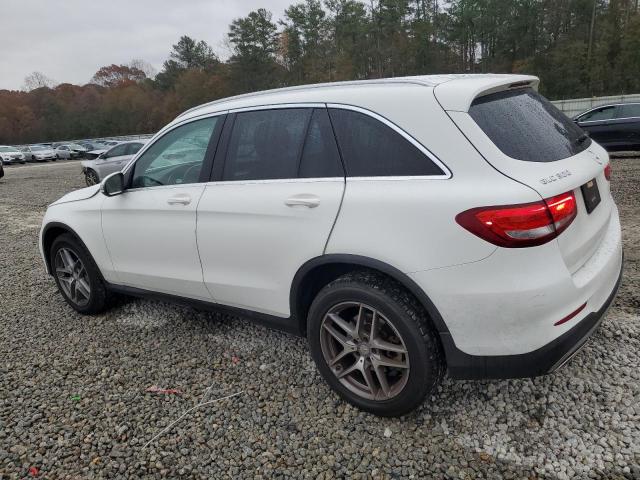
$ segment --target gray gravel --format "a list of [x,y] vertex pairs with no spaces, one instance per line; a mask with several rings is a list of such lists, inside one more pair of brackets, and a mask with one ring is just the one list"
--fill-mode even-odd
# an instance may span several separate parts
[[[462,382],[446,380],[438,392],[417,412],[401,419],[384,419],[360,412],[339,400],[322,381],[311,360],[305,341],[252,325],[243,319],[204,313],[151,301],[126,300],[103,316],[80,317],[65,304],[42,267],[37,248],[37,232],[45,206],[67,191],[84,186],[78,162],[7,167],[0,189],[0,478],[26,478],[35,466],[39,478],[336,478],[640,478],[640,438],[639,307],[640,215],[638,211],[640,159],[626,158],[613,161],[615,196],[621,208],[627,265],[622,290],[603,327],[565,369],[555,375],[529,380]],[[201,402],[241,391],[239,396],[197,409],[144,449],[144,445],[185,411]],[[152,385],[181,390],[181,394],[145,393]]]

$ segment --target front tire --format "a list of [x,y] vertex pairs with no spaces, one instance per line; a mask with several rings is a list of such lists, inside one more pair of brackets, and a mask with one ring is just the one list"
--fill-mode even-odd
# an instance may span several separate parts
[[318,293],[309,310],[307,335],[312,355],[322,376],[333,389],[348,402],[361,409],[382,416],[399,416],[410,412],[420,405],[428,394],[438,386],[444,373],[444,361],[439,341],[424,309],[409,293],[393,280],[374,272],[363,271],[346,274],[327,285]]
[[59,290],[66,302],[77,311],[83,314],[94,314],[102,312],[105,308],[107,303],[107,291],[97,266],[86,248],[73,236],[69,234],[62,234],[54,240],[50,252],[50,260],[51,270]]
[[85,181],[87,186],[92,186],[97,184],[100,183],[99,180],[97,173],[94,170],[88,169],[85,174]]

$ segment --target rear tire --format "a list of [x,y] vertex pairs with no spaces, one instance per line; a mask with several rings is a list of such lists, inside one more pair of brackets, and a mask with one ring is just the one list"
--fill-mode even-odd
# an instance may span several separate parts
[[423,307],[401,286],[391,279],[375,272],[362,271],[347,274],[326,285],[318,294],[311,305],[308,316],[308,337],[311,353],[322,376],[339,395],[354,406],[379,416],[399,416],[410,412],[420,405],[428,394],[434,391],[444,375],[444,359],[438,338]]
[[98,268],[90,254],[82,244],[71,234],[63,234],[55,239],[50,250],[50,259],[51,271],[60,292],[67,303],[78,312],[84,314],[95,314],[104,311],[107,305],[108,292]]

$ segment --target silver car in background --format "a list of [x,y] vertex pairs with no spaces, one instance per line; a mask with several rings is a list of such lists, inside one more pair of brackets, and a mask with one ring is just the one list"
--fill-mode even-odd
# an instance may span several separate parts
[[57,159],[69,159],[78,158],[79,154],[71,149],[69,145],[64,144],[56,147],[54,151]]
[[54,150],[50,146],[36,145],[21,147],[21,151],[25,156],[26,161],[46,161],[50,160],[55,161],[56,157]]
[[23,164],[26,162],[24,154],[16,147],[8,146],[0,146],[0,164],[5,164],[19,163]]
[[85,176],[86,184],[90,186],[101,182],[104,178],[112,173],[122,170],[133,157],[147,142],[147,140],[138,140],[121,143],[113,147],[101,154],[94,160],[86,160],[81,162],[83,172]]

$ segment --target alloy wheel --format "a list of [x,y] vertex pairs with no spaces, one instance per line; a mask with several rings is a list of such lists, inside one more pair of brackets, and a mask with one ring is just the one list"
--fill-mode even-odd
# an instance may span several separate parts
[[320,331],[320,342],[323,355],[327,364],[340,383],[352,392],[366,399],[378,401],[388,400],[398,395],[406,385],[410,370],[408,351],[404,341],[393,323],[378,310],[366,304],[358,302],[342,302],[330,308],[323,318]]
[[67,297],[78,306],[82,307],[88,304],[90,298],[91,292],[90,282],[88,273],[83,263],[75,252],[68,248],[61,248],[56,252],[55,263],[55,271],[61,287]]
[[96,173],[91,170],[86,173],[86,182],[88,186],[92,186],[97,184],[99,181],[97,176]]

